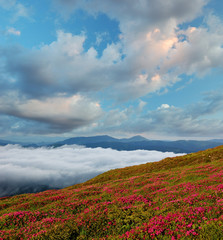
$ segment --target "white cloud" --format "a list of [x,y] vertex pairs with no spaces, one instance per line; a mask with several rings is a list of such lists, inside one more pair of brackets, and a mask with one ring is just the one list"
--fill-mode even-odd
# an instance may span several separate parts
[[199,27],[190,27],[185,30],[180,30],[178,33],[179,40],[181,36],[185,39],[175,43],[175,48],[171,51],[167,60],[166,60],[161,68],[161,72],[166,72],[168,69],[175,68],[175,74],[180,74],[184,73],[188,75],[196,74],[196,75],[201,77],[208,73],[211,69],[220,67],[221,68],[223,67],[221,59],[223,58],[223,50],[222,46],[223,38],[223,32],[222,23],[218,17],[212,15],[209,15],[206,20],[207,26]]
[[20,31],[15,29],[16,28],[11,27],[13,28],[9,28],[7,31],[7,34],[10,35],[20,36],[21,34],[21,32]]
[[158,110],[167,109],[171,107],[167,104],[162,104],[159,108],[158,106]]
[[83,148],[79,146],[65,146],[56,149],[46,148],[39,148],[35,149],[29,148],[25,148],[15,145],[8,145],[4,147],[0,147],[0,196],[4,196],[8,194],[12,194],[26,186],[31,186],[46,185],[52,188],[61,188],[85,181],[99,174],[108,170],[128,166],[150,162],[158,161],[164,158],[176,156],[181,154],[165,153],[154,151],[136,150],[138,151],[118,151],[110,149],[103,149],[99,148],[93,149],[87,148]]

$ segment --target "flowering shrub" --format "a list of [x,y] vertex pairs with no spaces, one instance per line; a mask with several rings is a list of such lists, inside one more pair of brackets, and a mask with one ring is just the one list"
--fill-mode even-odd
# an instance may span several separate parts
[[51,190],[34,194],[26,194],[5,198],[0,198],[0,239],[80,239],[172,239],[223,239],[223,146],[217,148],[187,155],[182,157],[168,158],[158,162],[109,171],[85,183],[76,185],[60,190]]

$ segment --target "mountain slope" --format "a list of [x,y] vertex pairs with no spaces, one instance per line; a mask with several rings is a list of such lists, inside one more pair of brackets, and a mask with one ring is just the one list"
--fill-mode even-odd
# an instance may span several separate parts
[[165,159],[159,162],[151,163],[120,169],[112,170],[82,184],[75,185],[61,190],[52,190],[36,194],[28,194],[0,199],[0,239],[128,239],[223,239],[223,146],[180,157]]

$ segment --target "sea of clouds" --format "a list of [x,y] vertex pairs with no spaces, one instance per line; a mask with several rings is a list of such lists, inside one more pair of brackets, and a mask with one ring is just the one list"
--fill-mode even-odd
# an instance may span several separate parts
[[94,149],[75,145],[63,146],[59,148],[49,148],[45,147],[37,148],[24,148],[18,145],[0,146],[0,197],[29,192],[38,192],[46,189],[61,188],[86,181],[98,175],[99,174],[112,169],[158,161],[167,157],[172,157],[181,155],[183,154],[175,154],[171,152],[145,151],[147,150],[125,151],[119,151],[111,149],[94,148]]

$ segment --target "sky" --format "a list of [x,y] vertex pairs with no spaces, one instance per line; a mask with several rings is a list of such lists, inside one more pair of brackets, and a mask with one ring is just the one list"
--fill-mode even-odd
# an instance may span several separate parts
[[130,137],[134,135],[141,135],[150,139],[164,139],[168,140],[183,139],[201,139],[223,138],[223,2],[219,0],[109,0],[105,1],[95,0],[0,0],[0,139],[27,141],[49,141],[77,136],[87,136],[107,134],[116,137]]
[[28,187],[34,191],[38,191],[37,188],[41,186],[45,186],[50,189],[66,187],[75,184],[88,180],[103,172],[113,169],[139,164],[143,164],[149,162],[155,162],[167,157],[171,157],[183,155],[184,154],[175,154],[171,152],[145,151],[147,150],[125,151],[118,151],[110,149],[106,149],[98,148],[94,149],[71,145],[54,149],[52,148],[24,148],[18,145],[8,145],[6,146],[0,146],[1,155],[0,156],[0,197],[17,194]]

